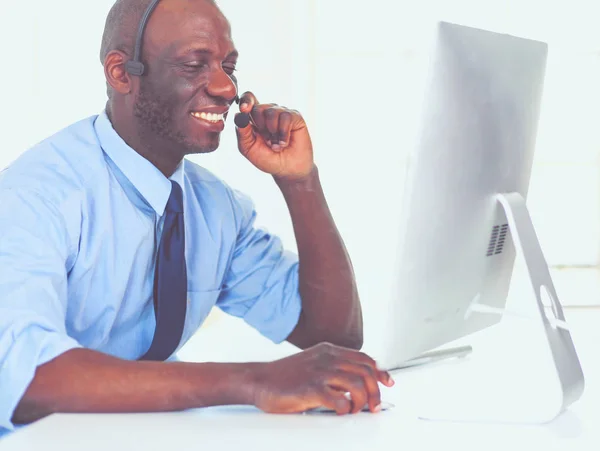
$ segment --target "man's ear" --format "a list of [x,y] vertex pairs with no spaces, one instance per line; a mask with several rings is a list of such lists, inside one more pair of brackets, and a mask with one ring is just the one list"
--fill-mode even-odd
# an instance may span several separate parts
[[125,53],[118,50],[113,50],[107,54],[104,63],[105,78],[114,91],[124,95],[131,93],[133,89],[133,77],[126,71],[125,66],[126,62],[131,58]]

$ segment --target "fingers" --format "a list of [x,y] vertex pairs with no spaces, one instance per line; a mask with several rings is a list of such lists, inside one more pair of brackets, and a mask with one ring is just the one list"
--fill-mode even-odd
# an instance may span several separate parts
[[381,410],[381,395],[379,383],[390,375],[378,369],[375,361],[365,354],[348,349],[323,343],[297,354],[265,365],[256,379],[263,381],[264,388],[256,393],[266,392],[267,396],[256,396],[255,405],[265,411],[281,413],[302,412],[322,406],[335,411],[338,415],[354,414],[367,409],[374,414]]
[[[360,376],[356,374],[340,371],[338,371],[328,379],[328,385],[335,390],[345,393],[349,393],[351,401],[351,408],[349,413],[354,414],[360,412],[369,401],[369,394],[365,385],[365,380]],[[378,395],[379,400],[375,406],[380,406],[380,399]],[[376,412],[375,407],[371,411]]]
[[346,415],[350,413],[352,409],[352,404],[350,399],[346,396],[344,391],[337,390],[330,387],[324,387],[323,391],[322,400],[322,405],[327,408],[335,411],[339,415]]
[[244,113],[250,113],[256,104],[258,106],[258,100],[252,92],[245,92],[240,98],[240,111]]
[[[304,121],[297,111],[288,109],[274,104],[260,104],[252,92],[245,92],[240,98],[240,112],[248,114],[255,133],[259,134],[267,145],[273,150],[278,151],[290,146],[291,136],[295,126],[298,129],[305,127]],[[236,114],[235,122],[238,128],[243,128],[248,125],[248,121]],[[248,141],[250,137],[248,133]]]
[[279,119],[279,125],[278,132],[279,142],[274,143],[284,148],[289,145],[291,136],[292,125],[293,117],[291,113],[287,111],[285,111],[280,114]]
[[379,411],[381,402],[381,394],[378,383],[377,371],[368,365],[356,364],[348,364],[340,364],[337,368],[346,373],[351,373],[362,378],[364,389],[366,393],[366,402],[359,406],[360,409],[367,403],[371,412],[375,412]]
[[389,387],[395,384],[388,372],[380,370],[373,359],[364,353],[324,343],[315,347],[311,350],[317,358],[318,366],[324,373],[323,383],[335,389],[350,393],[352,400],[351,414],[358,412],[366,406],[374,413],[379,412],[381,408],[381,394],[379,382]]
[[299,113],[276,105],[265,105],[255,106],[251,114],[254,123],[258,132],[263,138],[269,147],[276,151],[282,150],[290,145],[291,137],[293,131],[302,127],[304,123]]
[[395,383],[392,377],[387,371],[383,371],[378,368],[376,361],[364,353],[344,348],[335,348],[335,351],[339,357],[353,363],[359,363],[372,369],[378,381],[388,387],[392,387]]
[[280,150],[289,144],[291,135],[293,119],[292,113],[284,108],[273,106],[264,110],[262,123],[267,132],[266,137],[267,137],[266,142],[274,150]]
[[279,145],[279,120],[280,114],[284,111],[280,108],[274,107],[270,107],[265,109],[263,114],[264,120],[264,128],[268,133],[268,137],[266,140],[268,145],[272,146],[275,144]]

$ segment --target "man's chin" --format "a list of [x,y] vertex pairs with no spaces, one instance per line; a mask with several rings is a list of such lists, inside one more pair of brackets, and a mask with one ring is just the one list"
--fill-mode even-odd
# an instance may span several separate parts
[[219,140],[217,139],[211,142],[193,143],[188,143],[187,150],[186,154],[204,154],[213,152],[217,150],[219,146]]

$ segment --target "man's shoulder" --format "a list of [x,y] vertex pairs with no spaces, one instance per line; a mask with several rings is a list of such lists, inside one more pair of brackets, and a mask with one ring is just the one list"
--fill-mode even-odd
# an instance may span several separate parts
[[226,187],[226,183],[220,178],[212,172],[206,168],[186,158],[185,163],[185,174],[186,176],[192,184],[201,183],[213,183],[221,185]]
[[225,181],[208,169],[196,163],[186,159],[185,164],[185,176],[198,194],[204,193],[213,197],[222,195],[226,196],[230,196],[232,191],[229,185]]
[[213,205],[227,206],[236,210],[252,210],[254,206],[253,202],[249,196],[241,191],[233,187],[221,178],[206,168],[186,159],[185,166],[185,174],[194,189],[197,197],[205,197]]
[[58,185],[74,185],[83,186],[94,178],[94,174],[101,168],[105,166],[105,162],[102,150],[95,132],[94,123],[97,116],[91,116],[71,124],[28,149],[0,173],[0,186],[25,187],[43,192]]

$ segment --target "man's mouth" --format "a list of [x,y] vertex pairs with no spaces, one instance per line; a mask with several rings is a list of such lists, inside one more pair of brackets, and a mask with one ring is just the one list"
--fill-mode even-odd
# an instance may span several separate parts
[[201,120],[214,124],[216,124],[220,122],[224,122],[224,120],[225,114],[210,113],[204,112],[191,112],[190,114],[194,117]]

